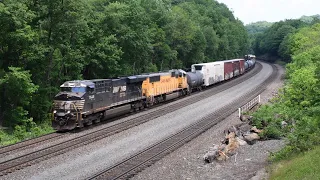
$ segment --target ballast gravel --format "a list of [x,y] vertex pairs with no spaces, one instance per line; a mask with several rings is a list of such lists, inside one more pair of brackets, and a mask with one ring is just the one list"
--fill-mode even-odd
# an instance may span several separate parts
[[[3,179],[87,179],[94,174],[113,165],[147,147],[197,121],[208,114],[213,112],[249,91],[255,88],[258,84],[269,76],[272,70],[270,65],[263,63],[263,70],[255,76],[242,83],[235,86],[224,92],[219,93],[193,104],[187,106],[181,109],[143,124],[98,141],[53,158],[25,168],[21,170],[0,178]],[[134,178],[151,179],[161,179],[152,168],[157,168],[157,164],[165,161],[167,157],[166,157]],[[182,169],[186,166],[181,160],[181,158],[177,157],[177,163],[180,159],[181,164],[176,164],[176,172],[172,175],[183,173]],[[201,163],[202,154],[209,149],[205,148],[208,143],[202,145],[201,152],[197,154],[201,158],[197,160]],[[185,150],[182,147],[168,156],[171,156],[181,150],[190,154],[193,151]],[[155,176],[143,177],[143,174],[148,171],[152,171]],[[170,177],[170,173],[163,176],[163,179],[175,179],[174,176]],[[191,148],[190,142],[183,147]],[[199,137],[192,142],[196,142]],[[166,166],[173,163],[169,162]],[[220,128],[219,125],[214,128]],[[217,137],[221,135],[218,132]],[[197,168],[192,171],[196,172]],[[214,139],[213,135],[210,139]],[[187,158],[188,156],[183,157]]]
[[[164,107],[160,106],[158,107],[154,107],[151,109],[145,109],[145,111],[143,111],[133,114],[129,114],[125,117],[121,118],[117,118],[112,121],[113,122],[108,122],[101,124],[97,126],[93,126],[88,129],[82,131],[72,132],[67,132],[63,133],[62,132],[63,136],[49,140],[48,141],[44,143],[38,144],[35,146],[32,145],[28,147],[21,151],[22,150],[14,150],[7,153],[0,154],[0,163],[4,162],[8,160],[13,159],[20,156],[34,152],[38,150],[44,149],[48,147],[53,146],[62,142],[64,142],[81,136],[85,134],[86,134],[106,128],[119,123],[124,122],[130,119],[138,117],[142,117],[143,115],[156,111],[160,111],[158,110]],[[180,100],[176,101],[174,101],[169,104],[174,104],[179,102]],[[192,97],[190,96],[186,97],[182,99],[184,100]]]
[[[208,164],[203,161],[203,155],[215,144],[219,144],[224,136],[223,131],[233,125],[241,123],[238,117],[238,112],[235,112],[224,120],[204,133],[165,157],[132,178],[132,180],[144,180],[149,179],[166,180],[181,179],[204,180],[212,179],[227,180],[255,180],[268,179],[268,175],[264,169],[267,164],[267,158],[270,152],[276,152],[286,145],[284,140],[277,140],[259,141],[253,145],[240,146],[236,155],[232,156],[226,162],[213,162]],[[279,74],[275,81],[261,94],[261,103],[264,104],[269,103],[269,100],[276,95],[278,91],[283,85],[284,68],[277,65],[279,70]]]

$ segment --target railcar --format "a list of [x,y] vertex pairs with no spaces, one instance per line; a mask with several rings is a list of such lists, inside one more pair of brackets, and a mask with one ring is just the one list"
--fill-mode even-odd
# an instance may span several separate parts
[[[218,61],[209,63],[193,64],[191,69],[192,71],[188,73],[188,81],[193,83],[188,85],[192,87],[192,89],[202,89],[202,87],[205,87],[210,86],[219,82],[227,80],[245,73],[245,60],[243,59],[233,59],[231,60]],[[201,84],[197,82],[199,82],[204,82]]]
[[247,54],[246,56],[245,54],[245,59],[248,60],[255,60],[256,58],[256,56],[251,54]]
[[245,63],[245,71],[247,71],[251,69],[255,66],[256,62],[255,59],[249,59],[251,60],[246,60]]
[[191,71],[194,72],[200,72],[202,75],[203,73],[203,86],[209,86],[213,84],[217,83],[224,80],[224,62],[222,61],[216,61],[218,62],[205,63],[197,64],[193,64],[191,67]]
[[234,59],[230,60],[223,61],[224,63],[224,79],[227,80],[242,74],[246,71],[245,70],[244,63],[245,65],[244,59]]
[[197,71],[193,72],[186,72],[187,78],[187,82],[189,86],[190,92],[194,91],[201,90],[204,83],[203,76],[204,75],[200,72]]

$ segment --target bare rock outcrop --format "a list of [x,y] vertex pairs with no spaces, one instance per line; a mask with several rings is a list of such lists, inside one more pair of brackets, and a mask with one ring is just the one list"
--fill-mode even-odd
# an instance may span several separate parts
[[[233,126],[232,126],[224,130],[225,137],[224,138],[219,145],[214,145],[214,147],[209,150],[203,157],[204,161],[208,163],[210,163],[216,160],[219,161],[225,161],[231,156],[235,155],[237,150],[241,146],[247,145],[251,145],[255,144],[256,141],[260,139],[259,133],[261,133],[264,131],[259,129],[255,126],[252,127],[249,123],[250,122],[244,122],[237,125]],[[253,118],[248,116],[247,119],[251,118]]]
[[244,122],[251,122],[251,121],[253,117],[254,116],[246,115],[241,115],[240,118],[241,121]]

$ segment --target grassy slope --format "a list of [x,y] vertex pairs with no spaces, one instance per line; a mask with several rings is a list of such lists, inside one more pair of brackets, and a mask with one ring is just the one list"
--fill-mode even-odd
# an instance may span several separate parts
[[54,131],[51,126],[51,124],[46,123],[42,123],[44,124],[36,125],[27,131],[25,127],[23,126],[17,126],[15,130],[12,132],[13,131],[0,130],[0,147],[13,144],[26,140],[34,138],[47,134],[54,132]]
[[317,148],[311,151],[305,153],[288,161],[281,161],[280,163],[273,165],[272,169],[272,173],[270,179],[273,180],[319,180],[320,178],[320,146],[317,147]]

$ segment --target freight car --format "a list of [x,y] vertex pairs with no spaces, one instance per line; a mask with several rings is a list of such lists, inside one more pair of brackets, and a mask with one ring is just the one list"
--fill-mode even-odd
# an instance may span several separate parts
[[193,64],[191,67],[191,72],[187,73],[188,82],[204,82],[202,84],[200,83],[195,83],[191,84],[189,83],[189,86],[193,89],[201,89],[223,81],[228,80],[235,77],[240,75],[246,72],[246,66],[249,71],[249,69],[248,68],[252,66],[253,62],[251,62],[251,60],[249,65],[244,59],[234,59],[230,60],[218,61],[209,63]]
[[190,92],[194,91],[201,90],[204,83],[203,76],[203,74],[201,72],[197,71],[193,72],[188,72],[186,73],[187,77],[187,82],[189,86],[190,90]]
[[223,61],[224,63],[224,80],[227,80],[240,75],[244,73],[245,71],[245,61],[242,59],[232,59],[234,60],[229,60]]
[[187,83],[186,72],[182,70],[172,70],[167,72],[147,74],[113,79],[103,79],[74,81],[68,81],[61,85],[61,91],[54,97],[54,106],[52,126],[56,130],[60,131],[67,130],[71,130],[77,127],[82,127],[85,125],[89,125],[100,122],[100,120],[109,118],[132,111],[135,111],[166,100],[175,98],[179,96],[188,94],[189,88]]
[[244,59],[245,57],[245,60],[255,60],[256,58],[256,56],[251,54],[247,54],[249,55],[245,55]]
[[205,63],[197,64],[193,64],[191,67],[191,71],[194,72],[200,72],[203,76],[203,86],[209,86],[213,84],[217,83],[224,80],[224,62],[222,61],[219,61],[215,62]]

